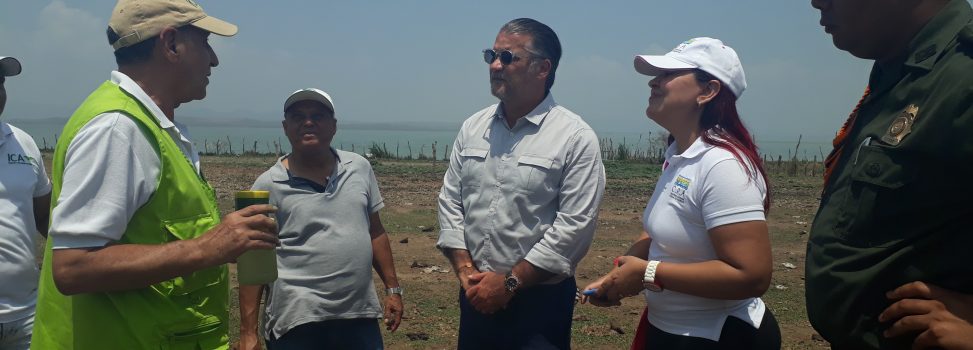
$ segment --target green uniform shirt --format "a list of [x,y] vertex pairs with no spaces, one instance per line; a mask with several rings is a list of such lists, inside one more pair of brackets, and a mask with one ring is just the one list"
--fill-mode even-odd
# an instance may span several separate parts
[[[910,349],[913,337],[886,339],[880,334],[890,325],[877,322],[878,315],[891,304],[885,293],[907,282],[924,281],[963,293],[973,294],[973,229],[969,221],[973,216],[973,36],[973,11],[966,0],[953,0],[912,39],[907,54],[898,59],[874,65],[869,82],[871,93],[864,101],[824,194],[811,230],[807,253],[806,276],[808,314],[813,327],[837,349]],[[904,112],[911,104],[918,109],[910,127]]]

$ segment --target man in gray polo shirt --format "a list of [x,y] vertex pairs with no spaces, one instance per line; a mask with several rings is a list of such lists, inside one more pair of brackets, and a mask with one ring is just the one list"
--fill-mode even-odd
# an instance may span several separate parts
[[[264,334],[268,349],[382,349],[383,345],[377,319],[383,317],[383,311],[375,291],[370,266],[374,266],[387,289],[384,314],[386,328],[393,332],[400,325],[402,314],[402,290],[397,281],[388,237],[379,217],[379,210],[385,206],[369,161],[354,153],[341,151],[330,147],[336,128],[334,105],[329,95],[319,89],[303,89],[293,93],[285,102],[283,128],[293,152],[282,157],[256,180],[252,189],[270,191],[270,203],[278,207],[280,246],[277,250],[279,279],[265,287],[268,291],[265,311]],[[241,349],[258,349],[257,324],[259,302],[265,286],[240,286],[241,334]]]
[[569,348],[572,316],[576,289],[574,271],[593,240],[599,205],[604,192],[605,178],[597,136],[581,117],[555,102],[550,91],[561,54],[560,42],[551,28],[533,19],[521,18],[509,22],[500,29],[492,48],[484,50],[484,59],[489,67],[491,93],[501,101],[482,110],[465,121],[456,139],[439,198],[439,219],[441,231],[437,245],[450,260],[460,281],[460,312],[459,349]]

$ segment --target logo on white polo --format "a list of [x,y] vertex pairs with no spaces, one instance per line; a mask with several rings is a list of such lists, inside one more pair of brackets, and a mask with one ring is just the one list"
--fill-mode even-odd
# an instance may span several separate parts
[[35,158],[26,155],[13,153],[8,153],[7,158],[8,164],[34,165],[37,163]]
[[681,202],[685,200],[685,193],[688,189],[691,184],[691,180],[681,175],[678,175],[673,184],[673,186],[670,186],[670,197],[671,197]]

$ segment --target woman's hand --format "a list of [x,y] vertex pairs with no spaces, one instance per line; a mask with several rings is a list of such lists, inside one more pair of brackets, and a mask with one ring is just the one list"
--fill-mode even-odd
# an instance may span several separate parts
[[594,297],[598,299],[602,299],[617,305],[621,299],[638,294],[644,289],[643,284],[644,274],[648,261],[632,256],[622,256],[617,259],[617,267],[611,271],[608,275],[603,278]]
[[[615,301],[611,301],[606,299],[600,298],[594,295],[590,295],[582,294],[581,301],[582,304],[589,303],[595,306],[604,307],[612,306],[616,306],[620,304],[617,300]],[[602,283],[611,275],[609,273],[584,287],[581,291],[583,292],[591,290],[600,290]]]

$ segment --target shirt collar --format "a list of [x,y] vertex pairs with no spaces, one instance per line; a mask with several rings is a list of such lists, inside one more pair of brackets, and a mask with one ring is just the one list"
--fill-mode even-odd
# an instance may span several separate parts
[[[557,106],[552,94],[548,93],[542,101],[531,111],[522,118],[535,125],[540,125],[552,109]],[[498,105],[494,114],[494,118],[504,119],[503,104],[501,101]]]
[[0,121],[0,146],[4,143],[8,136],[12,135],[13,131],[7,123],[5,122]]
[[[291,180],[291,175],[287,169],[282,163],[283,159],[290,157],[290,153],[278,158],[276,163],[272,168],[271,177],[272,181],[279,182],[286,182]],[[351,163],[352,161],[351,157],[346,157],[346,159],[341,158],[338,151],[331,147],[330,150],[335,156],[337,161],[337,165],[335,171],[329,177],[335,178],[338,177],[346,171],[346,165]]]
[[675,142],[669,145],[669,147],[666,152],[666,159],[690,159],[698,157],[714,147],[716,147],[705,142],[702,137],[698,137],[682,154],[674,154],[677,150],[677,146]]
[[161,128],[166,129],[175,127],[175,124],[165,116],[165,115],[156,104],[135,81],[122,72],[116,71],[111,71],[111,79],[112,83],[116,84],[123,90],[131,95],[150,111],[153,117],[158,121]]

